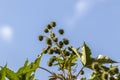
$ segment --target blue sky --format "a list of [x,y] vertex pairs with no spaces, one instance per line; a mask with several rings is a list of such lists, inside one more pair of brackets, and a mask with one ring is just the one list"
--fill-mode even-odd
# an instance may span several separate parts
[[[33,0],[4,0],[0,0],[0,65],[4,65],[7,63],[10,68],[16,71],[17,71],[18,67],[21,67],[26,59],[27,57],[32,62],[44,47],[45,45],[38,41],[38,35],[43,34],[43,30],[46,25],[52,21],[56,21],[57,22],[57,26],[56,30],[61,28],[65,29],[65,33],[66,32],[64,36],[70,39],[71,44],[75,46],[76,47],[81,46],[84,40],[89,45],[92,50],[93,54],[95,57],[100,54],[107,55],[119,62],[120,62],[120,24],[120,0]],[[40,70],[38,70],[36,77],[37,78],[44,80],[48,80],[47,75],[50,75],[44,71]],[[47,67],[44,59],[41,66]],[[48,58],[46,55],[44,58]]]

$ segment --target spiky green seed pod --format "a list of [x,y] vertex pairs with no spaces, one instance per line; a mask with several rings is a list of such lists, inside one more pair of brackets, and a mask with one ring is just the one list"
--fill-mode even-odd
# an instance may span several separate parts
[[53,54],[54,50],[53,49],[49,49],[48,52],[48,54]]
[[63,42],[61,41],[59,41],[58,46],[60,48],[64,47],[63,46]]
[[80,72],[80,75],[84,75],[84,71],[82,69]]
[[59,45],[63,46],[63,42],[61,41],[59,41]]
[[68,50],[71,51],[72,51],[72,48],[71,50],[72,46],[68,46]]
[[42,41],[43,40],[43,36],[41,34],[39,37],[39,41]]
[[56,26],[56,22],[51,22],[50,25],[51,27],[55,27]]
[[54,42],[58,42],[58,38],[55,38],[54,36],[53,40]]
[[59,32],[60,35],[63,35],[64,34],[64,30],[62,29],[60,29]]
[[46,38],[46,42],[48,45],[52,45],[52,42],[50,38]]
[[48,24],[47,26],[47,30],[48,28],[49,30],[53,28],[49,25],[51,24]]
[[69,40],[65,38],[64,37],[63,42],[66,46],[67,45],[69,44]]
[[46,28],[45,30],[44,28],[44,32],[47,33],[50,31]]

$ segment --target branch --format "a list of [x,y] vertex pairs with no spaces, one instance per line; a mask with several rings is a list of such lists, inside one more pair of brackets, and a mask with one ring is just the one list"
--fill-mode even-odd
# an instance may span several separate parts
[[54,73],[47,69],[43,67],[38,67],[43,70],[44,70],[53,75],[56,75]]
[[82,70],[83,70],[84,66],[83,66],[76,76],[76,78],[77,78]]

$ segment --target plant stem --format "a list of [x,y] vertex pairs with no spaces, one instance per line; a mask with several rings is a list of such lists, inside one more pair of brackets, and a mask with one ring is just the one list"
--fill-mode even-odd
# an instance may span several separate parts
[[83,66],[76,76],[76,78],[77,78],[82,70],[83,70],[84,66]]
[[43,67],[39,67],[39,68],[44,70],[53,75],[56,75],[54,73]]

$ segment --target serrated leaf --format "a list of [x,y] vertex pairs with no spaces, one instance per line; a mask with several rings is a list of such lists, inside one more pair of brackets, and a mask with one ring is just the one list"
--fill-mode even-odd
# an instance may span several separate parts
[[85,41],[82,47],[82,55],[81,60],[83,64],[83,65],[87,66],[89,64],[93,62],[91,62],[91,58],[90,54],[91,56],[91,51],[89,47],[85,44]]
[[9,68],[5,67],[6,71],[6,77],[10,80],[19,80],[19,79],[14,71],[10,70]]
[[6,68],[4,66],[0,71],[0,80],[7,80],[5,79],[6,75]]
[[117,63],[117,62],[105,56],[106,57],[100,58],[98,58],[97,61],[98,62],[101,64],[106,64],[113,63]]
[[28,60],[27,58],[24,64],[24,67],[27,67],[29,61]]
[[82,54],[77,51],[77,49],[76,49],[72,47],[71,46],[71,50],[77,55],[80,60],[81,60],[81,58]]
[[81,47],[79,47],[78,46],[77,51],[79,51]]
[[[41,57],[38,57],[35,61],[30,64],[26,66],[26,65],[22,67],[18,70],[16,74],[17,74],[18,78],[19,76],[21,80],[22,79],[27,80],[32,73],[33,71],[34,73],[39,66],[40,61]],[[27,64],[29,62],[26,60],[25,64]]]

